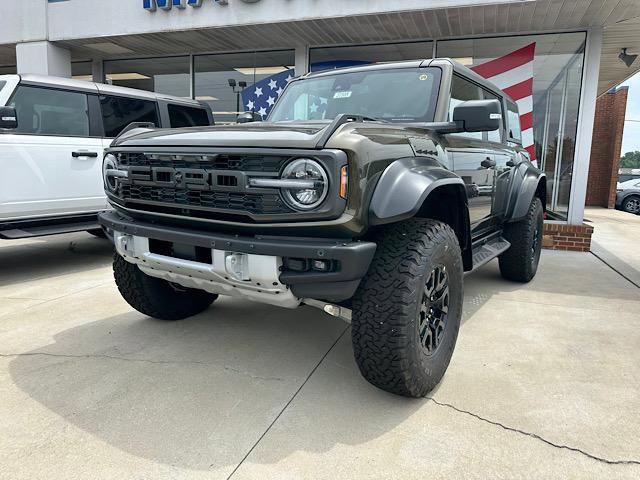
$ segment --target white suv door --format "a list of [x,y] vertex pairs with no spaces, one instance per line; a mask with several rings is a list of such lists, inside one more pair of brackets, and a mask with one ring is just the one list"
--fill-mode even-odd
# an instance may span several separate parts
[[100,137],[91,138],[88,93],[30,85],[19,85],[8,104],[16,109],[19,127],[13,132],[0,134],[0,216],[1,220],[70,215],[98,211],[107,207],[102,185],[101,166],[103,151],[103,141]]

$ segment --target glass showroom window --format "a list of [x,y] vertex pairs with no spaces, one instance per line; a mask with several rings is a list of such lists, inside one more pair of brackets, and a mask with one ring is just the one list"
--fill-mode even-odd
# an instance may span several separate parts
[[463,40],[441,41],[437,43],[437,56],[442,57],[451,57],[466,65],[474,68],[491,60],[507,57],[511,54],[525,55],[528,46],[533,56],[533,62],[523,65],[524,56],[514,60],[513,56],[503,64],[512,66],[503,72],[499,60],[494,68],[481,68],[477,71],[491,78],[490,70],[498,75],[496,83],[503,81],[512,83],[510,91],[506,85],[499,85],[516,97],[521,115],[528,111],[532,113],[521,116],[522,140],[547,176],[547,206],[553,218],[566,219],[569,204],[575,147],[586,35],[582,32],[556,34],[485,38]]
[[89,81],[93,81],[92,70],[92,61],[76,61],[71,63],[71,70],[73,79]]
[[293,50],[223,54],[199,55],[194,57],[195,82],[195,96],[197,100],[209,104],[213,112],[215,123],[234,122],[238,114],[247,111],[253,111],[265,118],[287,83],[294,75],[295,54]]
[[370,63],[408,60],[425,59],[432,58],[433,42],[425,41],[423,42],[414,42],[349,46],[314,48],[310,50],[310,63],[312,71],[330,69]]
[[190,68],[188,56],[117,60],[104,61],[104,70],[106,82],[115,85],[140,89],[180,97],[190,97]]

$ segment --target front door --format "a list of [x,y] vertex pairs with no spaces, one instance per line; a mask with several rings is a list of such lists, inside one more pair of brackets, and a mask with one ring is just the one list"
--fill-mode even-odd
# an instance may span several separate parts
[[0,219],[23,218],[68,215],[97,211],[107,207],[103,189],[101,171],[103,144],[102,138],[90,137],[87,93],[83,93],[32,86],[20,85],[9,104],[17,109],[18,127],[15,132],[0,134],[0,164],[3,173],[0,177]]

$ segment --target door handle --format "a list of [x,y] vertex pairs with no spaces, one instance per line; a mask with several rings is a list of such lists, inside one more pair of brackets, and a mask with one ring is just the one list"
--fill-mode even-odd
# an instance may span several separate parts
[[84,157],[93,158],[97,158],[98,155],[97,152],[81,151],[76,151],[72,152],[72,157],[75,158]]
[[488,157],[487,157],[481,162],[481,166],[485,168],[491,168],[496,166],[496,161]]

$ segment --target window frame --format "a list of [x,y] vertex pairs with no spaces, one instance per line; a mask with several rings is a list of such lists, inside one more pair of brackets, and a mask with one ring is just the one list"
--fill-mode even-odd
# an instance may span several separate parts
[[514,143],[522,147],[522,132],[521,125],[519,125],[520,129],[520,139],[515,138],[510,135],[512,129],[509,128],[510,122],[508,115],[509,109],[509,103],[511,103],[516,107],[516,111],[518,116],[518,122],[520,122],[520,113],[516,102],[510,99],[505,96],[504,99],[504,104],[506,108],[507,115],[506,118],[507,122],[505,122],[506,134],[507,141]]
[[472,133],[470,132],[463,132],[455,134],[447,134],[450,135],[457,135],[466,138],[488,142],[495,144],[506,145],[506,141],[508,140],[507,125],[505,115],[505,103],[506,97],[503,92],[499,92],[488,88],[480,83],[458,71],[452,70],[450,86],[449,87],[449,98],[447,115],[451,112],[450,108],[453,89],[454,76],[477,87],[482,94],[482,98],[477,99],[482,101],[487,93],[488,93],[495,97],[499,101],[500,105],[502,118],[501,127],[499,130],[500,134],[500,141],[489,140],[489,131],[481,131],[482,137],[481,139],[470,136],[466,136],[465,133]]
[[196,125],[199,126],[210,126],[214,124],[212,115],[210,109],[206,106],[201,104],[197,105],[183,103],[172,101],[167,101],[165,106],[167,115],[167,128],[190,128],[188,127],[174,127],[171,122],[171,108],[174,107],[189,109],[199,110],[203,111],[207,119],[208,123],[205,125]]
[[101,97],[107,97],[130,100],[144,101],[149,102],[154,104],[156,117],[157,121],[156,128],[165,128],[164,125],[167,125],[168,117],[165,119],[161,111],[158,99],[152,99],[112,93],[108,92],[101,92],[96,96],[98,100],[97,105],[98,109],[97,113],[100,119],[101,129],[101,138],[109,139],[113,139],[118,137],[124,128],[134,122],[129,122],[120,132],[119,134],[113,137],[106,135],[106,129],[104,123],[104,119],[102,111],[102,106]]
[[96,95],[90,91],[46,85],[19,82],[14,89],[6,103],[8,106],[12,103],[21,87],[37,88],[37,89],[79,94],[85,96],[87,108],[88,135],[68,135],[45,133],[34,133],[11,131],[10,134],[16,135],[33,136],[52,137],[56,138],[60,137],[67,138],[101,138],[100,132],[96,128],[95,121],[92,121],[91,97]]

